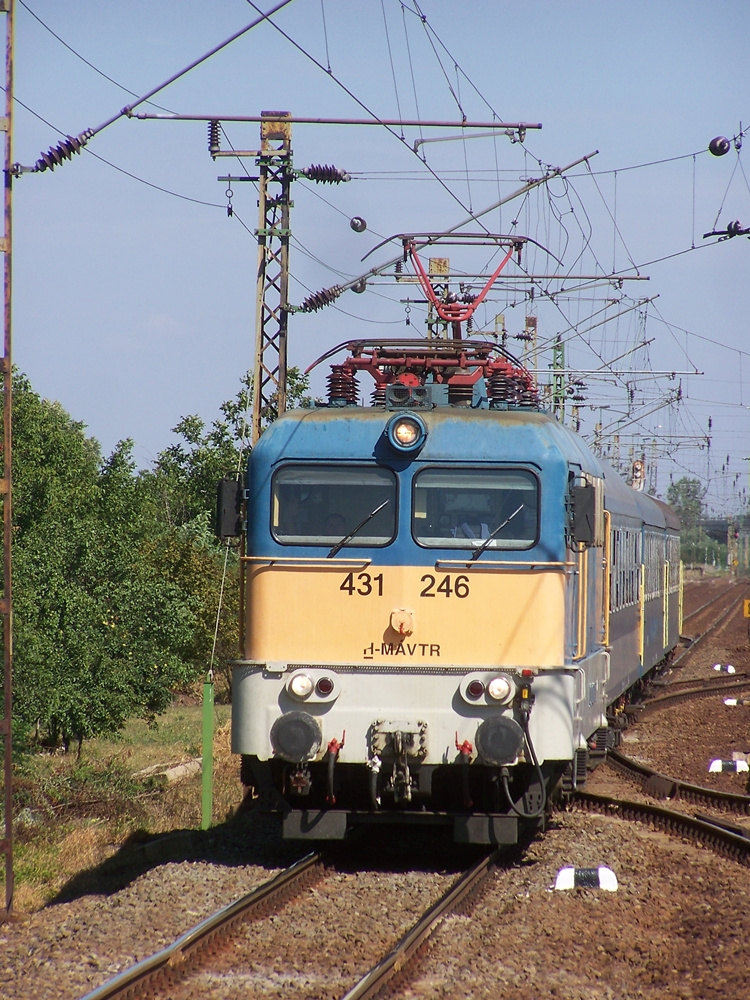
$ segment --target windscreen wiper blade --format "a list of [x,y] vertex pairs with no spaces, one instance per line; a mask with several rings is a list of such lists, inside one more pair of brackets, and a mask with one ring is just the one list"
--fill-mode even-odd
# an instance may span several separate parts
[[354,538],[367,523],[381,510],[391,501],[386,499],[366,516],[355,528],[332,547],[326,558],[333,558],[347,542]]
[[483,543],[471,556],[469,561],[474,561],[479,558],[489,545],[489,544],[497,535],[523,508],[524,504],[522,503],[514,512],[493,531]]

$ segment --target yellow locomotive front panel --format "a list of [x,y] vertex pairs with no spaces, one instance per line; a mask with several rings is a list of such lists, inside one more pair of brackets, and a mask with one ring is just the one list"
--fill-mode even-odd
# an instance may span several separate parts
[[528,569],[514,572],[477,567],[449,569],[419,566],[373,566],[362,560],[321,561],[315,566],[252,560],[247,575],[246,659],[258,662],[302,662],[310,664],[395,663],[412,665],[533,668],[558,667],[564,662],[565,576],[561,571]]

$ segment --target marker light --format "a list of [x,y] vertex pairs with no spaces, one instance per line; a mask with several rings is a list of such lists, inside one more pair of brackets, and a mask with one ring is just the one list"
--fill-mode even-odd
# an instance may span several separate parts
[[490,698],[496,701],[507,701],[511,696],[513,689],[513,685],[509,678],[505,676],[499,676],[492,679],[487,686],[487,692]]
[[404,452],[414,452],[423,445],[427,433],[426,428],[421,418],[413,414],[396,416],[389,423],[387,427],[387,436],[391,445],[398,450]]
[[334,682],[330,677],[324,676],[318,679],[316,686],[316,692],[322,696],[327,696],[331,694],[334,688]]
[[483,682],[475,679],[468,684],[466,690],[469,695],[474,698],[479,698],[484,694],[485,686]]
[[294,674],[288,683],[288,688],[291,694],[300,700],[305,699],[310,695],[314,687],[312,679],[306,674],[302,673]]

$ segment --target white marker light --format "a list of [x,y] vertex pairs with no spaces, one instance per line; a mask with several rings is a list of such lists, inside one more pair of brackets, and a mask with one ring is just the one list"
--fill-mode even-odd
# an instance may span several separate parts
[[306,674],[300,673],[294,675],[289,682],[289,692],[299,699],[305,699],[310,695],[314,687],[312,679]]
[[487,686],[487,692],[490,698],[497,701],[506,701],[510,696],[513,690],[511,682],[508,677],[500,676],[492,679]]

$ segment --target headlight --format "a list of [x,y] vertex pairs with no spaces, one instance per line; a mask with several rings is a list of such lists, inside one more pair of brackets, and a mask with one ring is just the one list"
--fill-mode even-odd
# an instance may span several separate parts
[[306,673],[296,673],[290,679],[288,683],[288,689],[291,694],[299,700],[303,700],[309,697],[312,692],[314,687],[313,681]]
[[459,694],[467,704],[474,706],[507,706],[511,704],[516,694],[516,682],[512,675],[504,673],[500,674],[487,671],[477,671],[463,677],[459,684]]
[[294,669],[284,682],[285,691],[295,701],[309,704],[330,703],[336,700],[340,693],[340,681],[335,673],[315,666],[301,665],[296,665]]
[[503,702],[509,701],[514,691],[514,687],[512,681],[506,676],[499,676],[492,679],[487,686],[487,692],[490,698],[496,701]]
[[410,453],[415,451],[422,446],[426,438],[427,430],[421,418],[413,414],[399,415],[391,419],[387,427],[387,436],[390,443],[398,451]]

